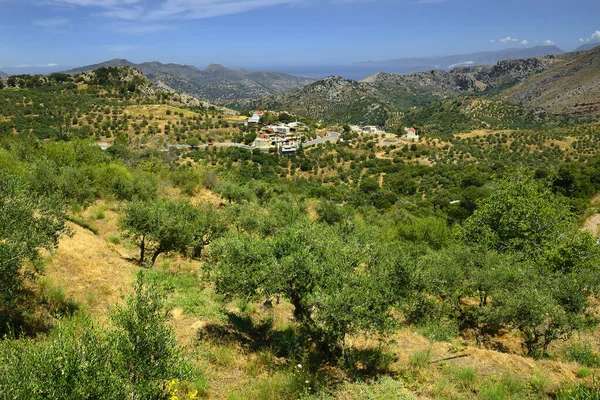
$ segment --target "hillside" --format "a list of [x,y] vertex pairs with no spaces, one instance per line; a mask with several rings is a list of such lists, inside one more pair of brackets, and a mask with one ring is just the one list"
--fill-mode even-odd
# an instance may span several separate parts
[[[581,219],[598,211],[600,167],[598,121],[539,127],[523,107],[476,94],[451,98],[406,112],[405,118],[423,118],[423,137],[416,144],[393,135],[374,136],[345,129],[339,141],[304,148],[291,156],[217,145],[220,138],[248,132],[256,128],[229,124],[233,117],[199,105],[199,100],[156,87],[134,67],[110,67],[76,75],[22,76],[4,80],[0,96],[0,229],[0,255],[1,262],[0,325],[0,393],[27,400],[43,390],[43,398],[112,400],[128,398],[237,400],[334,399],[525,399],[538,400],[597,399],[600,358],[597,299],[600,294],[600,249],[594,237],[579,231]],[[380,74],[363,83],[331,77],[305,88],[305,100],[332,104],[342,118],[347,112],[392,112],[391,107],[367,109],[360,102],[379,105],[388,84],[389,98],[421,87],[438,96],[486,89],[476,79],[486,79],[491,86],[526,76],[544,65],[527,62],[451,74],[439,72],[402,78]],[[584,226],[598,233],[597,215]],[[114,145],[105,151],[96,144],[106,141]],[[166,147],[193,141],[196,145]]]
[[328,77],[288,94],[264,98],[259,100],[239,101],[228,104],[234,108],[257,108],[275,110],[284,110],[313,119],[322,120],[329,122],[342,121],[359,124],[373,123],[384,124],[391,114],[392,109],[377,98],[376,93],[371,86],[365,83],[351,80],[346,80],[340,77]]
[[587,43],[580,46],[573,51],[576,52],[577,52],[590,50],[600,46],[600,42],[595,42],[593,43]]
[[515,84],[546,69],[554,60],[554,57],[501,61],[492,66],[458,67],[449,72],[438,70],[400,75],[380,72],[361,81],[346,80],[340,77],[329,77],[292,92],[255,101],[239,101],[228,103],[231,107],[241,109],[260,108],[278,110],[287,110],[300,115],[327,122],[342,122],[354,124],[373,124],[384,125],[400,111],[408,111],[414,107],[419,107],[465,94],[498,90]]
[[[20,76],[2,81],[5,88],[0,93],[0,134],[22,134],[32,132],[40,139],[64,139],[92,137],[109,144],[118,142],[124,145],[146,146],[150,144],[160,147],[170,144],[184,143],[193,137],[201,141],[210,141],[214,137],[228,139],[239,130],[229,127],[240,118],[237,112],[210,104],[204,100],[170,91],[152,84],[141,72],[132,67],[108,67],[72,76],[57,74],[46,76]],[[31,103],[24,104],[22,100],[26,89]],[[39,90],[28,90],[38,86]]]
[[212,64],[202,71],[194,66],[175,64],[164,64],[157,62],[150,62],[135,64],[123,59],[116,59],[104,63],[87,66],[67,71],[66,73],[73,74],[91,71],[100,67],[117,66],[128,66],[137,68],[145,74],[149,80],[156,84],[161,83],[165,84],[178,92],[202,98],[215,102],[221,102],[234,99],[255,98],[284,93],[301,87],[314,81],[314,79],[294,76],[287,74],[275,72],[249,72],[242,69],[232,70],[217,64]]
[[501,94],[501,98],[512,102],[530,107],[539,107],[553,114],[570,115],[600,115],[600,46],[580,53],[572,53],[565,57],[557,59],[555,63],[547,70],[530,78]]
[[0,79],[4,79],[9,77],[9,75],[1,71],[0,72]]

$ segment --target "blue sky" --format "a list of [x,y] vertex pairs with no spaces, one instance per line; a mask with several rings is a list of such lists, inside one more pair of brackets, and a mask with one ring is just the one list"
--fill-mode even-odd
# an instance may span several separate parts
[[0,70],[29,72],[39,67],[56,70],[99,62],[114,58],[126,58],[134,62],[153,61],[183,63],[204,67],[210,63],[220,63],[232,68],[277,65],[331,65],[414,56],[445,55],[551,43],[570,51],[584,42],[600,41],[600,0],[271,0],[0,0]]

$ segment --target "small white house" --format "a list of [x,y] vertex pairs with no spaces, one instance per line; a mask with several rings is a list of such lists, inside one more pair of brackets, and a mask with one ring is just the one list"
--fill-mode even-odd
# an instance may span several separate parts
[[288,123],[286,126],[290,128],[296,128],[303,124],[299,122],[290,122],[292,123]]
[[367,134],[384,135],[385,135],[385,131],[379,129],[378,127],[374,126],[366,126],[362,128],[362,132]]
[[256,124],[260,122],[261,115],[257,113],[254,113],[253,116],[248,119],[248,123],[254,123]]
[[276,133],[285,134],[289,134],[291,131],[290,127],[286,126],[278,125],[280,126],[272,126],[271,129]]
[[410,141],[417,142],[419,141],[419,136],[417,131],[413,128],[405,128],[405,132],[406,132],[402,137],[402,138]]
[[373,134],[377,132],[378,130],[379,129],[375,126],[364,126],[362,129],[363,132],[368,133],[373,133]]

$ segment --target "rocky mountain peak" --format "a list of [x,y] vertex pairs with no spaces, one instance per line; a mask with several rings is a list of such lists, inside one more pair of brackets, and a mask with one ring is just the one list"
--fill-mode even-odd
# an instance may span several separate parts
[[209,72],[211,73],[224,71],[228,71],[229,69],[220,64],[210,64],[205,70],[205,72]]

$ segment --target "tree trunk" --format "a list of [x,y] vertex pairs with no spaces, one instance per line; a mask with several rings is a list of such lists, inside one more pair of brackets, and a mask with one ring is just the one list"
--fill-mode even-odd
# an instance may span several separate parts
[[143,235],[142,238],[140,246],[140,255],[139,264],[142,265],[144,264],[145,258],[145,235]]
[[151,260],[151,267],[153,267],[158,256],[163,252],[161,248],[158,248],[154,253]]

